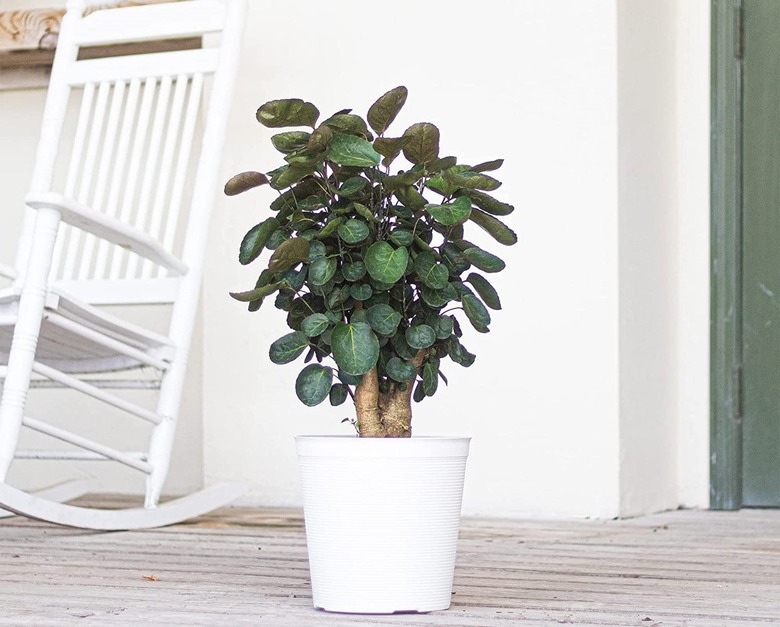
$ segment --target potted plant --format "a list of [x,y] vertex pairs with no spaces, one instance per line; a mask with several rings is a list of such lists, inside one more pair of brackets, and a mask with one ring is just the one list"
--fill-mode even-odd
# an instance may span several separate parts
[[303,356],[306,364],[296,379],[295,394],[304,405],[355,403],[353,423],[359,437],[298,437],[314,606],[333,611],[377,613],[447,609],[450,599],[464,475],[469,438],[412,438],[412,404],[434,395],[446,378],[440,367],[445,358],[467,368],[476,360],[461,342],[464,322],[480,333],[489,332],[490,311],[502,308],[497,292],[484,275],[501,271],[506,266],[500,258],[466,239],[465,226],[477,225],[501,245],[515,244],[517,235],[497,217],[509,214],[514,208],[489,194],[502,184],[488,173],[502,166],[502,160],[465,166],[453,156],[439,156],[439,129],[429,122],[415,123],[395,138],[385,134],[407,99],[407,89],[400,85],[381,96],[369,109],[365,120],[347,108],[319,123],[320,113],[312,103],[297,99],[272,100],[259,107],[256,119],[267,128],[291,128],[270,137],[274,147],[284,155],[284,165],[268,172],[242,172],[229,180],[224,191],[231,196],[265,184],[279,193],[270,204],[270,213],[246,233],[240,245],[239,262],[248,265],[268,249],[269,257],[252,290],[230,294],[254,311],[272,296],[275,307],[285,312],[291,331],[270,345],[270,361],[283,365]]

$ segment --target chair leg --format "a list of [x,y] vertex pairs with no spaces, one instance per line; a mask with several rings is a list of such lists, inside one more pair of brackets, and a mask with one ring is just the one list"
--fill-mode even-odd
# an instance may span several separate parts
[[48,277],[51,265],[51,252],[54,246],[61,217],[57,211],[44,209],[37,214],[34,235],[34,244],[31,253],[25,282],[20,299],[17,319],[12,340],[0,406],[0,482],[4,482],[14,457],[23,418],[47,293]]

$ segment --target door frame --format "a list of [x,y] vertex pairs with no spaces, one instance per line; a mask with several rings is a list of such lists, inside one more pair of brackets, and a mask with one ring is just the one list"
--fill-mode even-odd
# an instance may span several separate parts
[[742,505],[742,427],[743,413],[742,390],[742,192],[742,24],[743,0],[712,0],[711,81],[711,344],[710,508],[721,510],[739,509]]

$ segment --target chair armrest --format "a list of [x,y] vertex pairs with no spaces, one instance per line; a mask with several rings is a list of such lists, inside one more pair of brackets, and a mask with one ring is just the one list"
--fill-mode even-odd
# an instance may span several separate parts
[[12,280],[16,279],[18,275],[16,271],[13,267],[2,264],[0,264],[0,277]]
[[133,252],[181,275],[185,275],[188,269],[186,265],[162,246],[159,242],[146,233],[134,227],[127,225],[116,219],[90,208],[60,194],[49,192],[28,194],[25,199],[26,204],[33,209],[49,208],[60,212],[62,221]]

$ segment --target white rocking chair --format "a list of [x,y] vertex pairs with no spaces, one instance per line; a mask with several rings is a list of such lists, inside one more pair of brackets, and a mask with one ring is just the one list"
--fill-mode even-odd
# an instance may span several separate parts
[[[11,285],[0,292],[0,507],[9,512],[73,527],[107,530],[158,527],[194,517],[231,502],[244,493],[244,486],[231,484],[212,487],[176,500],[159,503],[169,466],[200,290],[209,221],[218,187],[219,166],[244,24],[245,0],[192,0],[99,10],[86,14],[87,0],[69,0],[59,36],[16,265],[0,269]],[[8,472],[14,459],[79,460],[112,460],[146,474],[145,507],[110,510],[62,504],[92,488],[88,480],[33,495],[8,484]],[[29,390],[38,387],[57,387],[107,403],[127,416],[151,424],[146,451],[127,452],[26,414]],[[162,306],[168,317],[166,332],[155,332],[119,316],[133,307],[115,311],[117,305]],[[203,47],[137,54],[127,43],[202,38]],[[23,427],[67,443],[66,450],[21,450],[18,443]],[[157,389],[155,407],[128,400],[128,388]],[[87,59],[86,48],[112,46],[115,56]]]

